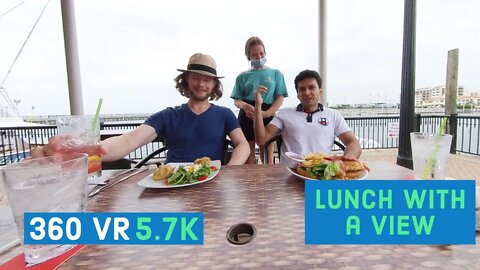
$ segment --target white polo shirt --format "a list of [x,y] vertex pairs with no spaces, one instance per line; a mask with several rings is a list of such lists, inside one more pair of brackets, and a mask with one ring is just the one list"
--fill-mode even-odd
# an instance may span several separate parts
[[[351,130],[343,117],[339,112],[329,108],[325,108],[319,104],[320,110],[310,114],[303,111],[300,103],[296,108],[286,108],[279,111],[270,123],[280,129],[282,133],[283,143],[281,147],[281,162],[286,161],[284,153],[289,151],[303,155],[314,152],[322,152],[326,154],[330,153],[333,147],[335,138],[344,133]],[[308,121],[310,117],[312,122]]]

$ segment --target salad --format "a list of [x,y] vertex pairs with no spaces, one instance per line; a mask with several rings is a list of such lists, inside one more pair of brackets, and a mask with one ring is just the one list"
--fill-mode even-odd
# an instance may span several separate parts
[[192,164],[194,165],[179,166],[177,170],[173,175],[169,177],[167,183],[170,185],[176,185],[187,184],[205,180],[208,179],[209,175],[218,169],[214,166],[210,166],[206,164]]

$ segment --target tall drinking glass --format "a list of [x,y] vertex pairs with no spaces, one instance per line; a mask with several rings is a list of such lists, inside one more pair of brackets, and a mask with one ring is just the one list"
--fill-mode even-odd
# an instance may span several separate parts
[[89,177],[97,177],[101,176],[102,167],[101,163],[100,146],[100,125],[99,121],[94,121],[94,115],[74,115],[72,116],[64,116],[57,118],[57,125],[58,135],[61,135],[65,137],[63,144],[67,153],[74,152],[88,153],[88,171]]
[[86,208],[87,161],[87,154],[81,153],[70,153],[35,159],[26,159],[19,162],[7,165],[1,168],[0,173],[14,218],[25,255],[25,261],[30,264],[37,264],[59,255],[72,248],[74,245],[40,245],[24,244],[24,212],[84,212]]
[[415,177],[419,179],[446,179],[447,163],[452,139],[452,135],[448,134],[441,135],[430,133],[414,132],[410,133],[414,171]]

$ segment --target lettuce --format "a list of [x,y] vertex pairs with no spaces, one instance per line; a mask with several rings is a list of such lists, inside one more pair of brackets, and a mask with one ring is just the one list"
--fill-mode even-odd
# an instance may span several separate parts
[[184,166],[179,166],[178,170],[168,179],[168,184],[171,185],[177,185],[193,183],[198,181],[198,177],[203,176],[208,176],[212,173],[212,169],[208,166],[204,164],[202,164],[200,168],[199,168],[195,171],[191,173],[190,173],[186,171]]
[[336,162],[331,162],[333,163],[324,163],[318,164],[313,167],[309,168],[305,168],[306,171],[317,179],[322,180],[329,180],[339,173],[340,169],[340,165]]
[[327,180],[331,179],[336,175],[337,175],[340,170],[340,167],[338,163],[336,162],[332,162],[325,167],[324,172],[324,178]]

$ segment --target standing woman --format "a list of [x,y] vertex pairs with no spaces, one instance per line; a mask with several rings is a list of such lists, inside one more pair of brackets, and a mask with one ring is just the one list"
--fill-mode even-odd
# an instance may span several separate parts
[[[262,93],[263,100],[262,111],[264,125],[267,125],[272,119],[274,115],[283,103],[284,97],[288,96],[283,74],[278,70],[265,66],[266,58],[266,53],[264,43],[259,37],[253,36],[246,41],[245,48],[245,54],[251,65],[251,68],[241,73],[237,76],[236,81],[231,97],[235,100],[234,103],[240,110],[238,118],[241,128],[250,146],[250,156],[245,164],[255,164],[255,137],[253,125],[255,98],[256,89],[261,86],[267,89],[266,93]],[[273,144],[269,145],[269,164],[273,164]],[[264,157],[264,147],[260,147],[260,157]]]

